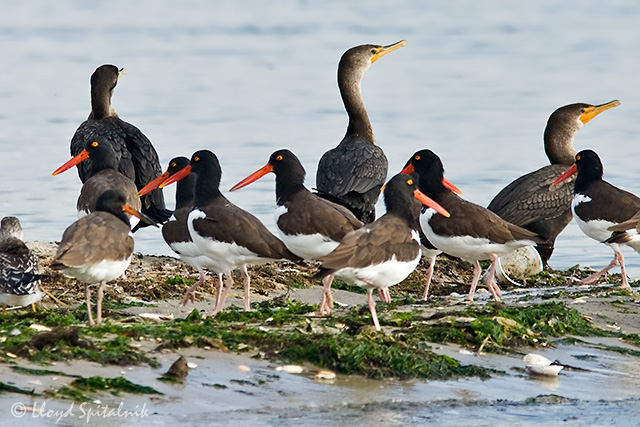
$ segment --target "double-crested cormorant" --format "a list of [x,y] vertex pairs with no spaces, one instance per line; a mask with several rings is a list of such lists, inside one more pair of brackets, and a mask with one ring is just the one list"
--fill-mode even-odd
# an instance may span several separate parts
[[326,152],[319,161],[316,177],[316,187],[320,195],[347,207],[364,223],[371,223],[375,218],[375,205],[387,175],[388,162],[383,150],[376,145],[372,129],[361,94],[361,79],[371,64],[384,55],[406,45],[407,41],[403,40],[388,46],[364,45],[351,48],[343,54],[338,67],[338,84],[344,105],[349,117],[349,123],[344,137],[337,147]]
[[[291,151],[284,149],[275,152],[271,155],[267,164],[262,168],[232,187],[230,191],[240,189],[270,172],[276,174],[276,196],[277,208],[275,212],[276,226],[280,238],[290,251],[304,260],[315,260],[330,253],[337,247],[346,234],[364,226],[347,208],[322,198],[312,193],[304,186],[305,170],[297,157]],[[334,276],[330,274],[323,278],[324,292],[318,311],[322,314],[328,314],[334,306],[330,288]]]
[[548,265],[548,260],[552,254],[557,236],[571,222],[571,200],[573,193],[573,180],[558,186],[550,185],[558,175],[573,163],[576,152],[573,147],[574,136],[583,125],[605,110],[620,105],[619,101],[615,100],[598,106],[582,103],[571,104],[558,108],[549,118],[544,134],[544,148],[551,164],[521,177],[512,182],[496,195],[487,208],[507,221],[536,233],[547,241],[536,246],[544,265]]
[[419,191],[414,178],[404,174],[398,174],[387,183],[384,190],[384,199],[387,211],[380,219],[346,235],[337,248],[327,255],[320,258],[321,265],[320,272],[314,277],[323,277],[334,274],[352,284],[366,289],[369,309],[376,331],[380,329],[372,293],[374,289],[386,289],[405,279],[417,266],[422,256],[417,228],[421,205],[416,199],[425,204],[438,209],[444,214],[447,212]]
[[[127,204],[125,194],[118,190],[107,190],[97,200],[96,211],[79,219],[66,229],[63,235],[56,254],[50,266],[53,270],[59,270],[85,284],[85,298],[89,325],[100,324],[102,320],[102,309],[103,289],[105,284],[121,276],[130,264],[134,246],[129,219],[126,214],[134,215],[143,220],[150,221],[147,217]],[[93,318],[91,308],[91,295],[89,284],[99,284],[97,292],[97,315],[95,324]]]
[[543,242],[536,234],[505,221],[489,210],[461,198],[443,184],[444,169],[440,158],[430,150],[420,150],[413,155],[410,161],[419,177],[419,187],[423,193],[430,197],[450,213],[449,219],[439,215],[432,209],[425,210],[420,217],[421,228],[428,240],[438,249],[447,254],[473,262],[474,266],[474,274],[468,299],[472,301],[481,271],[479,260],[491,260],[492,264],[488,276],[487,285],[495,300],[500,301],[500,290],[495,281],[495,274],[498,258],[520,247]]
[[[148,138],[135,126],[120,119],[111,103],[111,98],[119,77],[124,73],[124,69],[119,69],[113,65],[102,65],[95,70],[91,77],[91,112],[87,120],[80,125],[72,138],[70,147],[71,155],[75,156],[85,149],[87,143],[100,139],[111,144],[116,154],[118,169],[121,173],[135,182],[137,189],[140,189],[162,173],[158,155]],[[156,189],[141,199],[143,212],[158,222],[165,222],[171,215],[171,211],[166,209],[161,189]],[[88,160],[78,166],[78,173],[83,184],[91,177],[92,161]]]
[[611,247],[615,254],[614,258],[608,266],[584,279],[579,283],[584,284],[593,284],[597,282],[598,278],[615,266],[620,263],[622,275],[622,284],[624,288],[630,289],[627,278],[624,263],[624,258],[621,252],[621,245],[628,245],[640,254],[640,236],[636,230],[626,231],[612,231],[617,225],[625,223],[640,211],[640,198],[628,192],[618,188],[603,180],[603,167],[599,157],[593,150],[583,150],[575,155],[575,163],[554,181],[555,185],[565,180],[577,172],[571,206],[574,218],[582,232],[593,239],[606,244]]
[[280,240],[268,231],[266,227],[254,216],[236,206],[223,196],[219,189],[222,171],[216,155],[209,150],[200,150],[192,155],[189,165],[166,181],[160,186],[166,186],[185,177],[192,172],[196,174],[194,206],[188,216],[187,223],[190,236],[202,254],[210,259],[209,268],[217,272],[226,274],[226,283],[212,315],[214,316],[222,310],[227,294],[233,283],[231,271],[239,268],[243,273],[245,297],[244,304],[245,311],[250,309],[250,280],[246,266],[261,264],[271,261],[284,259],[299,262],[300,258],[290,252]]

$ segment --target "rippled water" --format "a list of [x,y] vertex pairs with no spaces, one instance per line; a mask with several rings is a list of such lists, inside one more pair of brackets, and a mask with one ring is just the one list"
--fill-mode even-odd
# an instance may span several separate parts
[[[128,70],[116,88],[113,103],[122,118],[137,125],[152,140],[165,166],[170,158],[207,147],[218,154],[224,171],[223,190],[263,165],[272,151],[286,146],[298,154],[308,171],[307,186],[313,186],[318,157],[342,138],[347,122],[336,84],[337,61],[347,47],[368,42],[387,44],[405,38],[410,44],[375,63],[363,79],[363,93],[379,145],[385,149],[394,173],[416,149],[430,147],[442,157],[448,176],[470,200],[485,205],[511,179],[548,163],[542,148],[542,133],[549,114],[561,105],[576,102],[600,103],[618,98],[623,106],[608,111],[584,127],[576,137],[577,148],[594,148],[602,156],[608,181],[640,194],[635,160],[639,155],[637,116],[640,106],[637,48],[640,36],[637,26],[640,5],[610,6],[596,0],[577,3],[545,1],[505,9],[500,2],[450,2],[428,6],[417,0],[393,5],[383,2],[368,2],[366,7],[342,2],[242,2],[135,2],[84,3],[79,1],[39,2],[5,4],[0,24],[4,68],[0,76],[0,138],[3,148],[0,211],[21,216],[28,240],[57,241],[65,228],[75,219],[75,201],[81,184],[73,171],[54,178],[49,173],[69,158],[68,145],[72,134],[89,113],[89,76],[98,65],[111,62]],[[572,224],[561,236],[551,265],[561,269],[578,263],[599,267],[610,261],[611,250],[588,239]],[[273,181],[272,176],[228,197],[273,228]],[[156,230],[146,229],[136,235],[137,251],[170,254]],[[640,276],[639,258],[628,250],[631,275]],[[165,195],[172,205],[174,191],[170,188]]]
[[[336,86],[337,60],[348,47],[364,43],[388,44],[405,38],[410,44],[375,63],[363,78],[363,93],[379,145],[387,152],[391,172],[396,172],[416,149],[431,148],[443,158],[448,178],[462,189],[466,198],[485,206],[508,181],[548,163],[542,148],[542,134],[549,114],[561,105],[577,102],[601,103],[618,98],[622,105],[599,116],[578,132],[576,148],[594,148],[603,158],[606,180],[640,195],[637,164],[640,96],[638,47],[640,43],[640,6],[634,3],[610,5],[602,1],[560,2],[549,0],[523,3],[447,1],[430,4],[420,1],[354,3],[334,1],[312,2],[302,0],[278,2],[189,1],[89,2],[65,0],[4,3],[0,21],[3,71],[0,75],[0,141],[3,161],[0,170],[0,213],[20,216],[27,240],[56,241],[75,218],[75,204],[81,183],[73,170],[54,178],[49,173],[69,158],[69,139],[89,112],[89,76],[97,66],[107,62],[128,69],[116,88],[113,103],[122,118],[137,125],[152,140],[165,167],[170,158],[208,147],[219,155],[223,169],[223,190],[263,165],[273,150],[288,147],[300,157],[308,172],[307,185],[313,188],[317,159],[343,137],[347,120]],[[599,268],[610,261],[611,250],[586,238],[573,223],[560,237],[550,265],[560,269],[579,263]],[[227,197],[273,227],[273,177],[268,177]],[[136,234],[136,250],[146,253],[170,253],[157,230],[146,229]],[[640,257],[627,250],[630,275],[640,279]],[[174,189],[164,192],[172,206]]]

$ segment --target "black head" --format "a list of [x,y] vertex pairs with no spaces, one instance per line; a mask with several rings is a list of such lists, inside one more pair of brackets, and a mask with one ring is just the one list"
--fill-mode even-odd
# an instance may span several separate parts
[[415,224],[420,213],[422,204],[415,197],[415,191],[418,187],[417,179],[410,175],[400,173],[391,178],[385,186],[383,197],[387,212],[407,219],[410,224]]
[[124,207],[127,203],[125,193],[119,190],[111,189],[101,194],[97,200],[95,211],[101,211],[110,213],[122,220],[128,225],[130,224],[127,215],[125,214]]
[[193,154],[190,161],[191,171],[196,175],[195,194],[195,198],[194,202],[195,206],[200,207],[204,206],[211,200],[221,195],[219,188],[222,172],[217,156],[212,152],[208,150],[199,150]]
[[593,150],[587,149],[577,153],[575,162],[577,169],[578,177],[575,179],[582,181],[587,180],[591,181],[595,179],[601,179],[603,175],[603,165],[598,155]]
[[444,171],[443,165],[440,159],[435,153],[428,149],[423,149],[413,154],[406,164],[402,172],[414,175],[419,178],[419,189],[425,194],[430,197],[435,193],[446,189],[442,183],[443,179]]
[[173,175],[177,172],[183,169],[188,165],[189,165],[190,161],[189,159],[183,156],[179,156],[174,158],[170,160],[167,170],[169,176]]
[[277,177],[281,177],[287,180],[294,181],[297,183],[303,183],[305,178],[306,172],[300,161],[294,153],[287,149],[282,149],[273,153],[270,157],[268,163],[272,166],[273,170]]
[[116,153],[111,143],[106,140],[99,138],[89,141],[85,146],[85,150],[87,151],[89,159],[91,159],[91,166],[93,173],[105,169],[118,169],[118,162]]

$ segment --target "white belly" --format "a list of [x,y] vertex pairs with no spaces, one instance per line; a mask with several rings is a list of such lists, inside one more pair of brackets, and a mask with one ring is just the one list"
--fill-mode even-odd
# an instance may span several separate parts
[[108,260],[104,260],[96,264],[69,267],[64,270],[64,273],[75,278],[81,282],[92,284],[112,281],[119,277],[125,272],[131,261],[131,255],[127,259],[118,261]]

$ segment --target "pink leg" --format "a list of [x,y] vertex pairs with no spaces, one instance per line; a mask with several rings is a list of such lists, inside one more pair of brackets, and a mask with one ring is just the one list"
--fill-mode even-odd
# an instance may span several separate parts
[[473,261],[474,269],[473,277],[470,290],[468,295],[467,298],[469,301],[473,301],[473,299],[478,281],[480,277],[481,272],[481,268],[478,260]]
[[98,287],[97,294],[97,316],[96,323],[101,325],[102,321],[102,303],[104,291],[104,283],[100,283]]
[[490,267],[489,271],[487,275],[488,276],[486,285],[487,285],[490,292],[493,296],[495,301],[500,301],[500,297],[501,293],[500,289],[495,280],[495,274],[498,262],[498,258],[497,254],[492,253],[490,255],[492,263]]
[[243,281],[244,295],[244,310],[246,311],[250,311],[250,278],[247,271],[246,265],[245,264],[242,268]]
[[434,269],[434,267],[436,260],[437,255],[430,258],[429,259],[429,266],[427,270],[426,277],[426,284],[422,300],[425,301],[427,300],[428,296],[429,289]]
[[377,288],[377,290],[378,296],[380,300],[386,303],[390,303],[391,299],[390,294],[388,288]]
[[85,284],[85,301],[87,309],[88,318],[88,322],[89,326],[91,326],[95,325],[95,323],[93,319],[91,307],[91,294],[89,284]]
[[[595,284],[600,277],[606,273],[612,268],[616,266],[620,261],[624,262],[623,257],[621,252],[615,249],[614,250],[615,256],[608,266],[597,272],[578,282],[583,285],[591,285]],[[628,284],[626,280],[626,275],[623,274],[623,288],[626,282],[628,288]]]
[[227,279],[225,284],[223,287],[222,292],[220,296],[217,301],[214,311],[211,315],[212,318],[222,311],[227,295],[234,282],[230,271],[227,275]]
[[216,308],[219,303],[222,293],[224,287],[223,280],[223,275],[222,273],[218,273],[218,279],[216,283]]
[[624,258],[623,254],[619,251],[617,251],[617,256],[618,256],[621,268],[622,282],[622,286],[624,289],[631,290],[630,286],[627,279],[626,271],[624,263]]
[[329,314],[333,307],[333,300],[331,292],[331,285],[334,278],[334,274],[331,274],[322,278],[323,288],[321,301],[319,307],[319,313],[322,315]]
[[379,331],[381,330],[376,311],[375,307],[375,303],[373,299],[373,289],[368,289],[367,291],[368,305],[372,318],[374,325],[376,330]]
[[190,301],[195,304],[195,292],[198,287],[206,281],[206,275],[203,269],[199,269],[199,280],[187,290],[185,294],[181,303],[184,306],[186,306],[187,302]]

